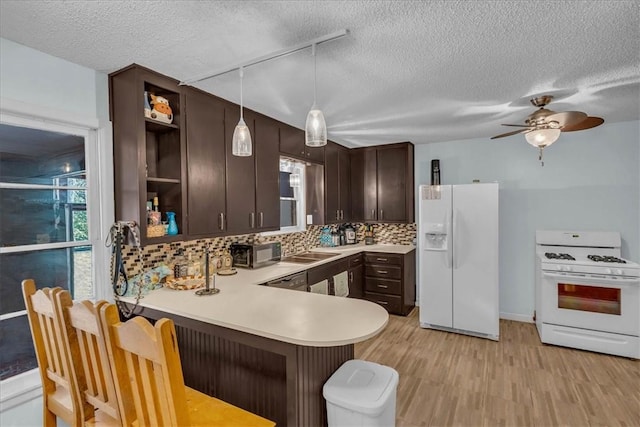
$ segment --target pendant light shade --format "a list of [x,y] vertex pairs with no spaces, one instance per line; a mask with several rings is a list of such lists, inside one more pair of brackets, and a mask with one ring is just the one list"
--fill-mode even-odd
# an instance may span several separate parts
[[306,146],[319,147],[326,145],[327,141],[326,124],[322,111],[318,109],[314,106],[309,112],[306,121],[305,130]]
[[244,121],[242,117],[241,117],[238,124],[235,128],[233,135],[232,144],[232,154],[235,156],[252,156],[252,142],[250,133],[249,129]]
[[243,85],[242,87],[243,79],[243,67],[240,67],[239,71],[240,77],[240,86],[241,90],[240,103],[240,119],[234,131],[232,139],[232,155],[237,156],[244,157],[252,155],[252,142],[250,132],[243,118]]
[[327,131],[326,124],[323,113],[316,105],[317,85],[316,54],[316,44],[312,44],[312,54],[314,61],[314,100],[313,105],[307,116],[305,128],[305,145],[313,147],[319,147],[327,145]]

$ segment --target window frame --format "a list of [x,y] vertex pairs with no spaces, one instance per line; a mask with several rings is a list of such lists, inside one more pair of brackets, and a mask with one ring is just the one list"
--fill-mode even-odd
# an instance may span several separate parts
[[[92,246],[92,274],[93,294],[95,299],[106,299],[113,301],[109,279],[109,251],[103,243],[114,220],[114,198],[105,196],[113,193],[113,177],[112,134],[110,122],[70,112],[47,109],[40,106],[0,97],[0,123],[10,125],[80,136],[84,138],[85,152],[86,187],[80,188],[87,191],[86,204],[88,233],[88,240],[16,246],[0,248],[0,253],[10,253],[49,249],[68,248],[72,249],[77,246]],[[40,396],[42,392],[38,369],[35,368],[0,381],[0,412],[22,404]],[[26,309],[1,315],[0,321],[26,315]],[[7,188],[15,184],[4,183],[3,187]]]
[[294,198],[287,198],[279,197],[279,201],[284,199],[287,200],[295,200],[297,205],[297,219],[298,225],[294,226],[280,226],[279,230],[259,233],[263,236],[270,236],[300,232],[305,232],[307,227],[306,220],[307,217],[306,212],[306,166],[302,161],[281,157],[280,159],[286,159],[296,164],[295,168],[299,168],[300,181],[300,185],[296,187],[293,187],[294,193]]

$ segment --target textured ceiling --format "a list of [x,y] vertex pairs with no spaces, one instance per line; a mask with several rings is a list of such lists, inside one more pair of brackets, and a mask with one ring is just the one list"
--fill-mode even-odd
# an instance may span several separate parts
[[[108,73],[135,62],[175,78],[185,80],[340,30],[350,29],[350,36],[317,46],[318,104],[325,114],[330,139],[352,146],[371,145],[406,140],[419,143],[488,137],[514,129],[499,126],[503,123],[521,123],[535,108],[528,104],[529,97],[545,93],[557,95],[551,110],[579,110],[605,119],[606,123],[640,119],[640,3],[636,1],[106,1],[1,1],[0,6],[0,36],[92,69]],[[247,107],[302,128],[313,100],[313,64],[310,49],[244,69],[244,102]],[[239,73],[233,72],[195,84],[194,86],[239,103]]]

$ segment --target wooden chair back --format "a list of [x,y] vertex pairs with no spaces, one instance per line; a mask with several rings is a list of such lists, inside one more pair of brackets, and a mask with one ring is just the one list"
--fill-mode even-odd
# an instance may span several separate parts
[[[170,319],[159,319],[154,326],[147,320],[141,317],[132,318],[124,323],[120,322],[118,311],[116,305],[111,304],[101,307],[101,319],[105,335],[119,401],[123,404],[120,408],[124,426],[136,423],[139,427],[150,426],[185,426],[190,424],[185,388],[174,324]],[[125,407],[127,402],[133,402],[133,406]]]
[[78,426],[83,424],[83,414],[85,410],[90,410],[89,405],[82,405],[76,378],[64,340],[62,330],[65,326],[60,323],[55,315],[54,302],[56,295],[63,291],[60,287],[36,290],[35,280],[27,279],[22,282],[22,290],[43,386],[43,425],[47,427],[56,425],[56,417],[59,417],[72,426]]
[[117,399],[104,337],[100,322],[99,311],[102,306],[106,305],[107,301],[99,301],[94,304],[87,300],[74,303],[68,291],[64,290],[56,293],[54,300],[54,313],[64,327],[61,330],[72,365],[75,369],[79,392],[82,399],[89,409],[85,414],[84,420],[88,420],[96,415],[94,408],[100,411],[98,419],[102,425],[107,424],[119,425],[120,416]]

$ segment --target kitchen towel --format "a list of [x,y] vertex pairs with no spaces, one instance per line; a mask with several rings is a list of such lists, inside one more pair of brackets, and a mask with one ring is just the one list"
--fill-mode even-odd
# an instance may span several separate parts
[[334,283],[335,295],[341,297],[346,297],[349,295],[348,274],[347,270],[340,273],[334,276]]
[[328,284],[329,284],[327,279],[326,279],[310,286],[310,292],[313,293],[324,294],[328,294]]

